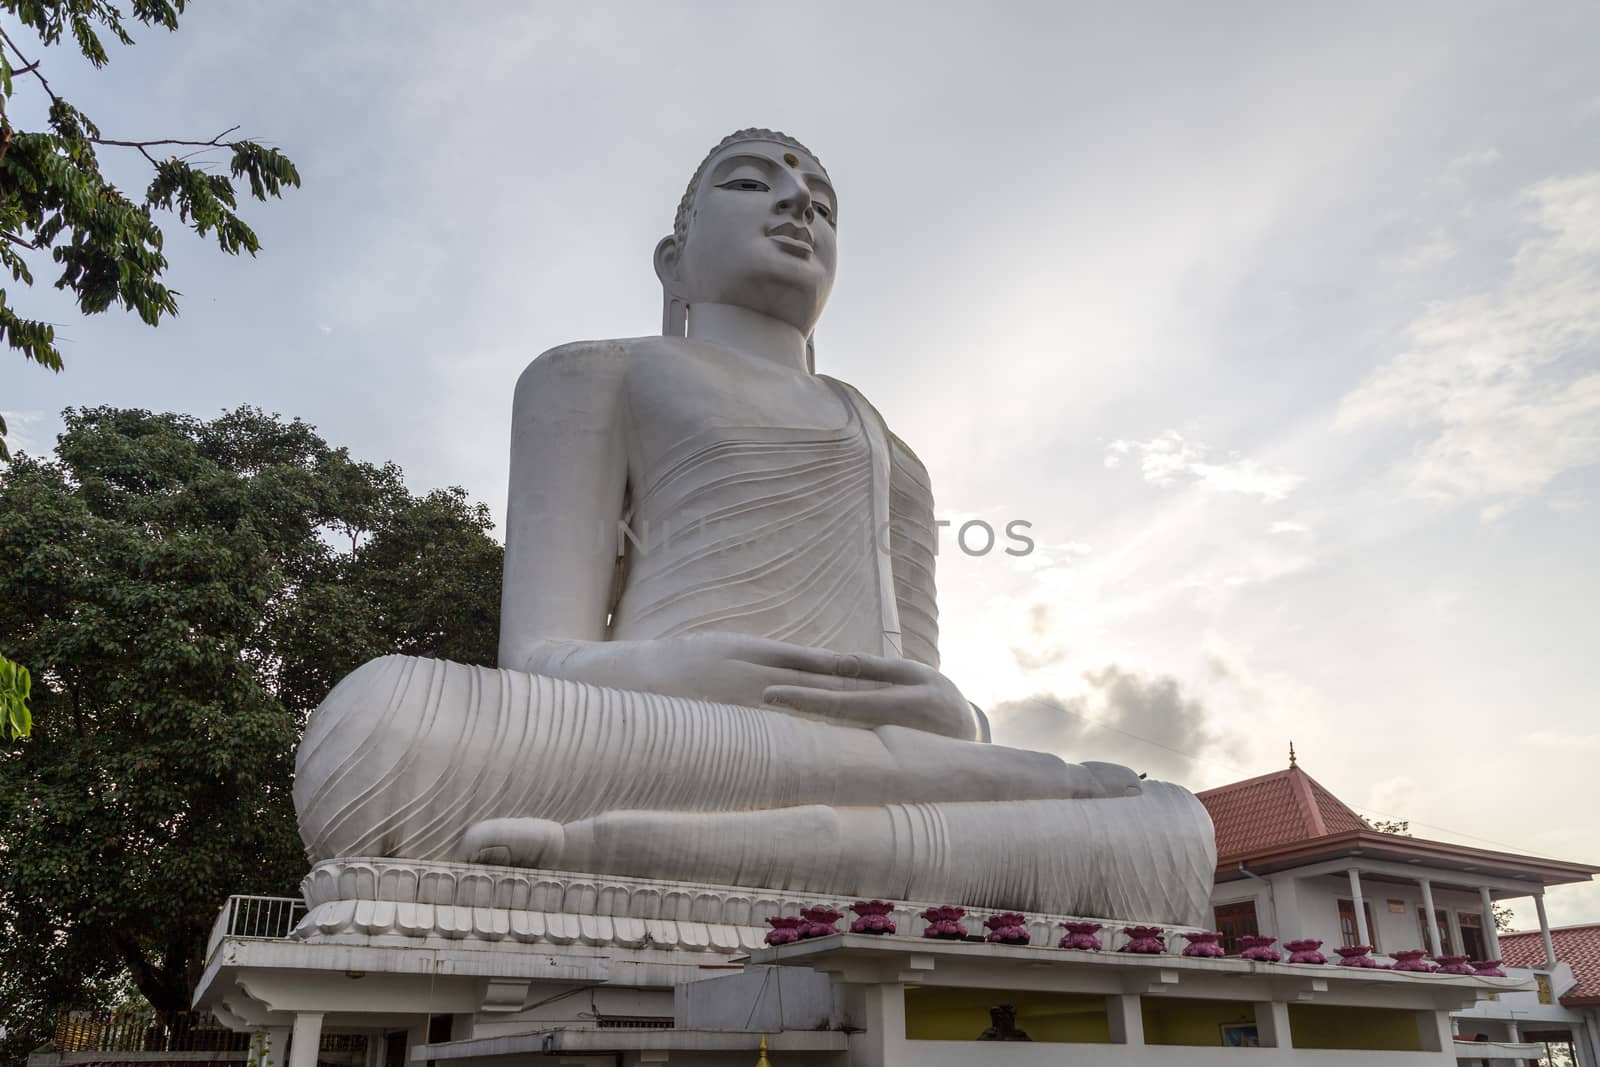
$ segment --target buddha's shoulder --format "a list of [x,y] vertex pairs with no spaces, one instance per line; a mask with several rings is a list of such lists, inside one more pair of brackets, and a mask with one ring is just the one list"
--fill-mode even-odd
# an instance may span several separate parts
[[550,373],[606,375],[624,373],[632,365],[646,360],[703,355],[702,348],[680,338],[658,336],[645,336],[628,338],[583,340],[566,343],[547,350],[534,359],[524,371],[524,376]]
[[909,444],[891,429],[877,408],[852,384],[830,376],[818,375],[834,383],[855,398],[857,404],[871,415],[882,427],[889,446],[897,480],[902,473],[912,481],[925,487],[929,485],[929,477],[926,467]]
[[534,359],[520,375],[518,388],[545,387],[562,383],[598,385],[604,383],[620,384],[628,378],[633,367],[648,364],[663,357],[681,354],[684,344],[681,339],[657,336],[628,338],[583,340],[563,344],[547,350]]

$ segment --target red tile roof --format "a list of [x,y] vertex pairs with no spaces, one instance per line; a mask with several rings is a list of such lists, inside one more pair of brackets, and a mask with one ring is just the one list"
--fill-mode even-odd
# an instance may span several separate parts
[[[1600,922],[1552,929],[1551,935],[1557,959],[1571,966],[1577,985],[1560,998],[1563,1005],[1570,1007],[1600,1006]],[[1522,967],[1543,967],[1545,960],[1542,939],[1538,931],[1499,934],[1502,958],[1507,965]]]
[[1362,856],[1421,864],[1477,876],[1469,885],[1488,874],[1534,880],[1550,885],[1589,881],[1600,868],[1580,863],[1521,855],[1379,832],[1296,765],[1287,769],[1196,794],[1212,818],[1217,843],[1219,880],[1238,877],[1241,866],[1255,867],[1257,873],[1288,869],[1322,860]]
[[1296,765],[1281,771],[1212,789],[1196,794],[1213,819],[1217,839],[1219,868],[1232,868],[1244,858],[1332,835],[1371,829],[1366,822]]

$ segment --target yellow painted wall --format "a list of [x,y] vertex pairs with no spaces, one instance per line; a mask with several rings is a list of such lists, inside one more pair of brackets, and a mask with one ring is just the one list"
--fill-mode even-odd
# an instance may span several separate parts
[[1320,1005],[1291,1004],[1289,1008],[1292,1042],[1297,1049],[1320,1049],[1422,1051],[1418,1012],[1408,1010]]
[[1146,1044],[1222,1047],[1222,1026],[1233,1024],[1255,1024],[1254,1005],[1238,1002],[1145,996],[1141,1001]]
[[906,1037],[913,1040],[975,1041],[991,1024],[990,1007],[1009,1003],[1017,1009],[1017,1025],[1035,1042],[1076,1043],[1108,1043],[1110,1039],[1106,999],[1097,995],[935,987],[907,987],[905,991]]

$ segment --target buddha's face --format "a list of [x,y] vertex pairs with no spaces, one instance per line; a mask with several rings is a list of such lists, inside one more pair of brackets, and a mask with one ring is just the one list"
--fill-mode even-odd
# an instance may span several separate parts
[[836,270],[836,199],[819,163],[802,150],[774,142],[746,141],[727,146],[708,162],[694,196],[683,242],[668,237],[657,249],[656,269],[668,291],[691,304],[710,301],[744,307],[786,321],[809,336],[830,293]]

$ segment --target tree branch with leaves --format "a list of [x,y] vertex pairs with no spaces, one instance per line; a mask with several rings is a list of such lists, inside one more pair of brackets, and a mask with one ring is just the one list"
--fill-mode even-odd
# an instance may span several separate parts
[[0,655],[0,740],[25,737],[31,732],[31,712],[29,706],[29,699],[31,695],[31,676],[26,668]]
[[[47,257],[61,268],[54,287],[72,292],[82,314],[99,314],[118,304],[152,326],[178,312],[178,292],[165,285],[164,235],[156,213],[170,214],[228,254],[256,253],[261,245],[254,231],[238,214],[239,181],[261,202],[301,183],[292,161],[276,149],[236,136],[236,126],[207,139],[110,137],[52,88],[41,59],[26,53],[11,30],[0,24],[0,265],[15,284],[34,285],[33,266]],[[45,50],[69,40],[96,70],[110,62],[103,35],[127,47],[133,44],[129,21],[173,31],[187,0],[132,0],[129,13],[111,0],[0,0],[0,8],[34,33]],[[19,313],[8,290],[0,287],[0,339],[27,359],[58,372],[63,364],[53,324]],[[102,175],[97,148],[139,152],[152,168],[151,181],[140,197],[127,196]],[[44,129],[24,130],[13,124],[11,103],[23,85],[43,94],[48,102]],[[221,160],[202,158],[209,152],[228,152],[227,174],[205,169]],[[7,458],[4,421],[0,419],[0,461]],[[198,150],[181,156],[168,152],[175,148]]]

